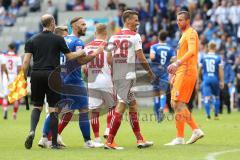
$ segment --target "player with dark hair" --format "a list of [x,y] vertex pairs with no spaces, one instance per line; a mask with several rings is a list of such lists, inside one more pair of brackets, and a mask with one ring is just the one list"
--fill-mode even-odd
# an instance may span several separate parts
[[164,119],[163,118],[163,111],[166,104],[167,98],[167,92],[170,92],[170,86],[168,82],[168,76],[167,68],[170,63],[174,61],[175,56],[175,52],[173,48],[166,44],[166,39],[168,35],[168,33],[164,31],[160,31],[159,36],[159,43],[156,44],[151,46],[150,51],[150,57],[152,64],[151,63],[152,69],[153,71],[158,78],[156,78],[156,81],[154,81],[153,85],[155,93],[154,102],[154,111],[156,115],[157,119],[158,123],[159,122]]
[[128,10],[123,13],[122,17],[124,24],[124,28],[118,33],[110,38],[109,42],[113,45],[113,49],[109,52],[108,57],[109,62],[112,62],[113,68],[113,77],[114,85],[117,91],[118,103],[111,121],[109,135],[105,144],[105,149],[123,149],[118,147],[114,141],[114,139],[119,128],[121,123],[123,113],[124,113],[128,104],[129,108],[129,117],[133,131],[135,135],[137,140],[137,144],[138,148],[143,148],[152,146],[154,142],[146,141],[141,134],[140,127],[138,117],[138,107],[132,88],[136,79],[135,65],[137,56],[139,61],[147,72],[151,80],[155,78],[155,76],[150,67],[146,59],[142,50],[142,43],[140,35],[136,31],[139,24],[138,13],[132,10]]

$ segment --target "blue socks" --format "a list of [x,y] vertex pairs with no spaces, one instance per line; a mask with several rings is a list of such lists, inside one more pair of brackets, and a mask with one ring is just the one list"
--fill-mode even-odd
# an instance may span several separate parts
[[163,110],[164,110],[164,109],[166,105],[166,95],[161,95],[160,100],[160,109]]
[[163,119],[163,111],[165,107],[166,103],[166,95],[161,95],[161,97],[156,96],[155,98],[154,96],[154,112],[158,122],[159,124]]
[[205,99],[204,102],[205,109],[207,116],[207,118],[210,118],[210,100],[209,99]]
[[217,117],[219,112],[220,105],[220,101],[218,97],[215,97],[213,100],[214,109],[215,115],[215,117]]
[[83,136],[85,142],[89,140],[91,140],[90,135],[90,125],[89,121],[88,112],[84,113],[80,113],[79,116],[79,126]]
[[48,135],[50,131],[50,127],[51,119],[49,113],[46,117],[45,121],[44,122],[43,131],[42,129],[43,135],[43,137],[47,137],[47,135]]

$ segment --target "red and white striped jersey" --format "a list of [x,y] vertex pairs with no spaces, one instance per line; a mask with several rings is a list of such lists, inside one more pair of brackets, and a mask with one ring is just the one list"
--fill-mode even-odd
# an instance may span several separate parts
[[18,67],[22,65],[22,61],[21,57],[17,56],[14,52],[8,52],[8,53],[4,55],[6,62],[6,67],[8,71],[9,76],[13,76],[14,74],[14,76],[18,74]]
[[[107,52],[104,50],[101,54],[97,55],[94,59],[87,64],[88,74],[88,88],[96,88],[101,89],[108,88],[112,88],[113,86],[111,74],[111,70],[107,60]],[[86,54],[88,55],[92,53],[97,50],[98,46],[103,43],[105,43],[106,46],[106,42],[103,42],[105,41],[99,39],[95,39],[95,40],[86,45],[84,51],[85,49]]]
[[111,51],[113,59],[113,78],[114,80],[125,79],[135,79],[136,77],[135,67],[136,59],[136,51],[142,49],[142,42],[141,38],[139,34],[126,28],[123,28],[120,32],[115,35],[112,36],[109,41],[109,45],[113,44],[113,47],[109,47],[107,48],[112,48]]

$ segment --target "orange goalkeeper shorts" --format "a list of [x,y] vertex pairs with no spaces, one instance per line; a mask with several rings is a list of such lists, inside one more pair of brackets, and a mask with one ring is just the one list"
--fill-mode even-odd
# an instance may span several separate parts
[[173,83],[171,93],[171,99],[175,101],[179,101],[184,103],[188,103],[191,97],[192,93],[194,89],[197,78],[197,74],[193,73],[180,72],[179,74],[178,72],[172,80]]

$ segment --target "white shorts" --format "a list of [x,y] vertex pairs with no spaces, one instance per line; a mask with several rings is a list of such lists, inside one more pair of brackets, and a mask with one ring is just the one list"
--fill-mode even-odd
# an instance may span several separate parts
[[3,77],[3,81],[2,85],[3,83],[2,89],[3,87],[3,92],[4,96],[7,96],[9,93],[8,85],[14,81],[17,75],[9,75],[9,81],[8,81],[6,76],[4,73]]
[[108,88],[104,89],[88,89],[89,103],[89,108],[90,110],[99,108],[104,104],[105,106],[110,108],[116,106],[117,101],[116,96],[116,94],[113,88]]
[[118,101],[126,104],[130,104],[131,102],[135,101],[135,95],[133,91],[132,90],[132,89],[135,84],[135,80],[127,80],[123,79],[121,80],[116,80],[114,81],[114,85],[116,88],[117,93],[117,97]]

